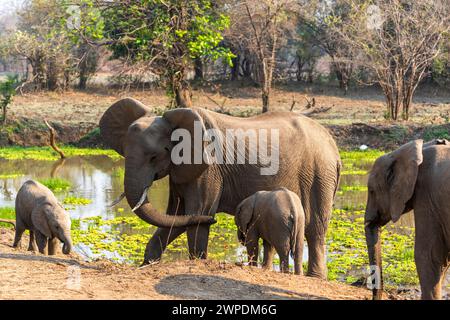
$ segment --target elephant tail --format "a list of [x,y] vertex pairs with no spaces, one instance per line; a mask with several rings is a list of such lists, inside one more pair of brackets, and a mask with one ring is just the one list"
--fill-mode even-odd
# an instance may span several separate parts
[[290,254],[293,259],[294,259],[296,252],[295,253],[297,242],[297,236],[299,225],[299,221],[297,213],[294,207],[291,212],[290,219],[292,223],[292,227],[290,231]]
[[335,199],[337,191],[339,187],[340,179],[342,164],[340,160],[337,161],[336,172],[336,183],[334,192],[334,196],[333,196]]

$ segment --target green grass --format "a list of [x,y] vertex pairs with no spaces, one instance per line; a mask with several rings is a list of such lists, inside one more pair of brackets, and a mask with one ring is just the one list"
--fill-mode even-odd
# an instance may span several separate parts
[[[58,160],[59,156],[54,150],[49,147],[8,147],[4,148],[0,148],[0,158],[8,160],[20,160],[27,159],[32,160],[51,161]],[[79,148],[68,146],[63,146],[61,148],[67,157],[78,156],[85,156],[104,155],[116,160],[123,158],[113,150],[108,149],[90,148]]]
[[[5,219],[15,220],[15,209],[12,207],[0,207],[0,218]],[[5,227],[10,228],[14,227],[10,224],[2,223],[0,223],[0,227]]]
[[75,197],[69,196],[70,197],[66,197],[63,201],[63,204],[72,205],[86,205],[91,203],[92,201],[92,200],[84,198],[79,197]]
[[47,187],[54,192],[58,192],[67,191],[72,185],[70,181],[60,178],[50,178],[46,179],[43,179],[38,181]]

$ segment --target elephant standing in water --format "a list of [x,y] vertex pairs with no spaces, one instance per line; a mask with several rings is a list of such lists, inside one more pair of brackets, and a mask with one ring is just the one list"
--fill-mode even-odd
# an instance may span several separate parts
[[[288,112],[272,112],[249,118],[238,118],[202,109],[176,109],[165,112],[162,116],[154,116],[149,108],[134,99],[126,98],[115,103],[105,112],[100,121],[101,135],[105,142],[125,158],[124,192],[129,204],[140,218],[151,224],[159,227],[150,240],[145,251],[144,264],[159,260],[167,245],[187,230],[188,245],[191,258],[206,258],[210,224],[214,222],[211,216],[218,212],[233,214],[236,207],[244,199],[260,190],[272,190],[284,187],[298,194],[304,206],[305,218],[305,233],[309,251],[308,275],[326,278],[325,249],[325,236],[332,211],[334,196],[338,186],[341,164],[338,150],[333,139],[326,129],[311,119]],[[205,138],[212,128],[221,140],[231,132],[242,133],[245,139],[240,149],[241,141],[237,140],[235,150],[216,150],[216,155],[221,152],[227,155],[227,161],[209,161],[203,157],[195,159],[200,147],[201,156],[209,146]],[[153,181],[168,176],[170,185],[168,206],[165,214],[159,213],[147,200],[147,192]],[[171,137],[185,132],[189,136],[180,142],[174,142]],[[191,142],[192,149],[179,151],[180,143]],[[173,161],[173,154],[177,152],[189,161]],[[266,172],[268,160],[276,170],[271,174]],[[235,156],[246,161],[228,161],[228,157]],[[251,155],[260,152],[256,163],[251,161]],[[267,142],[265,146],[260,143],[258,149],[251,141]],[[273,155],[278,153],[277,159],[268,159],[268,151]],[[264,139],[268,132],[272,134],[270,143]],[[264,146],[267,154],[261,155]],[[203,140],[197,143],[198,136]]]
[[415,260],[422,293],[422,299],[441,299],[441,285],[449,265],[450,257],[450,146],[446,140],[435,140],[425,144],[420,140],[415,140],[377,159],[370,174],[368,184],[368,197],[365,215],[365,228],[370,264],[378,269],[379,275],[379,285],[373,289],[373,299],[380,299],[382,295],[382,275],[380,227],[391,221],[397,222],[401,215],[414,209],[415,229]]

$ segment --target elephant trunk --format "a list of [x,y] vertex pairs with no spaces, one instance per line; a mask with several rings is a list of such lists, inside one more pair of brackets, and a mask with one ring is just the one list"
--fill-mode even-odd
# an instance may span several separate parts
[[370,284],[369,284],[372,289],[373,295],[373,300],[381,300],[382,298],[383,286],[381,252],[381,229],[379,225],[373,225],[369,223],[366,223],[365,231],[370,267]]
[[69,240],[63,242],[63,246],[62,251],[64,254],[70,254],[72,250],[72,243],[71,239],[67,239]]
[[[212,217],[208,216],[193,215],[179,216],[163,214],[159,212],[148,202],[147,196],[147,192],[153,181],[155,175],[152,173],[150,177],[140,175],[132,164],[126,163],[125,177],[124,182],[125,195],[128,203],[138,217],[150,224],[159,227],[171,228],[172,227],[184,227],[192,225],[205,224],[212,224],[216,222]],[[146,180],[146,178],[151,180]]]

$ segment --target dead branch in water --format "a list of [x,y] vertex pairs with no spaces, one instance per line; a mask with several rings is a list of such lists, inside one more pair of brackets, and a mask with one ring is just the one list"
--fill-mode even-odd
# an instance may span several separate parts
[[47,120],[44,120],[45,123],[49,130],[50,135],[49,139],[49,143],[52,148],[60,155],[61,159],[65,159],[66,157],[64,153],[56,144],[56,132],[54,128],[49,124]]
[[6,223],[11,224],[14,226],[14,230],[16,227],[15,221],[7,219],[0,219],[1,224],[2,223]]

